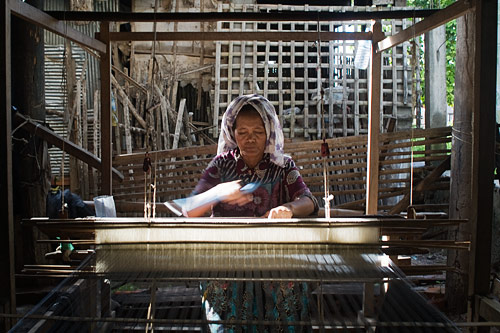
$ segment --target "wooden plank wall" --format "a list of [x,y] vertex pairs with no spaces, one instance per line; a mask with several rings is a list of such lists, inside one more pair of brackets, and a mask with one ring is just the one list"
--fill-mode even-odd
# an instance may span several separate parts
[[[417,130],[386,133],[380,135],[380,174],[378,195],[380,202],[379,209],[390,209],[391,205],[383,204],[383,199],[395,198],[397,203],[401,196],[409,193],[410,183],[410,165],[412,158],[414,163],[413,178],[415,187],[439,164],[446,160],[450,152],[450,148],[430,148],[432,143],[451,143],[451,128],[438,128],[437,129]],[[332,154],[328,158],[328,172],[330,191],[334,196],[334,207],[363,210],[365,198],[367,135],[327,139]],[[189,195],[196,185],[201,175],[216,151],[216,145],[209,145],[168,150],[149,153],[156,170],[157,203]],[[322,140],[303,142],[286,142],[284,151],[291,156],[298,166],[305,181],[322,206],[324,193],[322,160],[320,149]],[[143,170],[144,153],[115,156],[113,165],[125,175],[123,183],[113,182],[113,194],[116,201],[144,202],[144,187],[146,175]],[[449,178],[442,177],[424,190],[449,190]]]
[[[318,40],[307,41],[278,42],[262,41],[216,41],[216,65],[214,77],[215,87],[212,93],[214,97],[213,124],[215,128],[212,134],[216,137],[218,133],[218,124],[228,104],[236,97],[241,94],[257,93],[265,96],[274,104],[283,126],[285,136],[290,138],[301,137],[312,139],[321,138],[321,118],[324,113],[326,137],[331,137],[366,134],[368,130],[367,110],[368,86],[367,71],[354,68],[354,57],[361,41],[321,41],[318,53]],[[398,129],[411,128],[412,118],[412,93],[413,67],[419,74],[419,68],[412,65],[411,44],[407,42],[383,53],[383,78],[381,130],[390,118],[398,119]],[[318,31],[318,22],[295,22],[289,23],[279,22],[218,22],[217,31],[254,31],[284,32],[291,31]],[[219,4],[218,11],[246,12],[284,10],[295,10],[316,11],[320,10],[341,11],[343,7],[274,6]],[[354,32],[369,31],[370,21],[350,21],[348,22],[320,22],[320,31]],[[411,25],[411,20],[385,20],[383,29],[386,34],[393,34]],[[325,105],[322,113],[320,104],[321,86],[324,90]]]

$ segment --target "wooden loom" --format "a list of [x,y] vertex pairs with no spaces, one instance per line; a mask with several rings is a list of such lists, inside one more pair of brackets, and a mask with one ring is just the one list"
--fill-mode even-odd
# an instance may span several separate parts
[[[403,326],[426,327],[426,331],[457,331],[453,324],[415,293],[404,279],[404,274],[380,251],[381,247],[402,246],[397,242],[380,242],[380,235],[384,230],[429,226],[430,221],[372,217],[359,218],[270,220],[238,218],[203,219],[169,218],[152,219],[122,218],[91,218],[71,220],[52,220],[37,218],[29,220],[50,237],[46,242],[56,242],[55,235],[80,237],[71,241],[75,246],[94,245],[95,253],[86,258],[81,265],[70,270],[55,266],[28,269],[24,273],[32,276],[65,277],[62,285],[54,290],[52,296],[40,305],[18,324],[18,328],[33,325],[41,329],[54,328],[131,330],[158,329],[198,331],[210,324],[230,325],[236,329],[246,329],[255,326],[270,330],[290,326],[305,330],[346,329],[364,332],[376,330],[397,329]],[[272,321],[266,319],[264,304],[256,304],[255,317],[251,319],[240,317],[211,321],[202,313],[199,285],[205,283],[246,286],[258,294],[270,284],[294,286],[308,299],[308,319]],[[110,290],[121,284],[132,284],[139,289],[136,300],[116,292],[111,295]],[[447,247],[467,250],[469,242],[448,242]],[[444,226],[456,225],[465,221],[443,220],[438,223]],[[54,307],[54,299],[57,304],[66,302],[64,307],[48,314]],[[306,292],[301,289],[305,284],[309,286]],[[236,303],[241,302],[244,298],[238,297]],[[101,296],[94,300],[93,294]],[[90,306],[88,312],[81,310]]]
[[[106,185],[110,187],[112,187],[108,185],[110,185],[110,177],[111,179],[110,175],[105,175],[106,179],[104,180],[106,180],[105,185]],[[105,160],[105,164],[104,168],[109,167],[109,170],[111,165],[111,164],[109,160],[107,160],[106,162]],[[108,36],[104,36],[105,38]],[[108,158],[110,157],[105,157]],[[108,41],[109,43],[109,40]]]

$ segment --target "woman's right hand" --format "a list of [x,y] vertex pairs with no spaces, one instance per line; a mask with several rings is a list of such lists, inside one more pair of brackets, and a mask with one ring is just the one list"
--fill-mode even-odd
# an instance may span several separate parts
[[216,195],[220,198],[220,202],[221,201],[228,204],[241,206],[253,201],[253,194],[249,194],[241,191],[241,183],[240,179],[235,181],[221,183],[215,186],[216,191]]

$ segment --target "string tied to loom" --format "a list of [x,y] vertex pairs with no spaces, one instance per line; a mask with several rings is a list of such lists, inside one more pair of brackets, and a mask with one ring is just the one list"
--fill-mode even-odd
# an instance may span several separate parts
[[328,144],[326,141],[326,138],[323,138],[323,141],[321,145],[321,155],[322,157],[326,157],[330,156],[330,152]]
[[321,145],[321,155],[323,160],[324,168],[323,172],[324,174],[325,198],[324,196],[325,206],[325,218],[330,218],[330,201],[333,200],[333,195],[329,193],[328,174],[328,166],[327,157],[330,156],[330,152],[328,144],[326,141],[326,137],[324,135],[323,137],[323,141]]
[[143,171],[146,173],[150,172],[152,165],[151,159],[149,155],[149,152],[146,152],[145,157],[143,163]]
[[151,183],[151,172],[152,164],[151,159],[149,155],[149,152],[146,152],[145,155],[143,163],[143,170],[145,174],[144,177],[144,219],[148,219],[151,215],[151,189],[149,185],[148,187],[148,177],[149,179],[149,183]]

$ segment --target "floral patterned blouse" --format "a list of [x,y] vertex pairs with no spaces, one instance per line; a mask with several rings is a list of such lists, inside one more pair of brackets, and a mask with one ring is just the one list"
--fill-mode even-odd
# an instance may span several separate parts
[[212,216],[233,217],[261,217],[268,211],[273,208],[301,197],[307,196],[313,201],[316,213],[318,206],[316,198],[311,193],[307,186],[303,181],[299,171],[292,159],[285,155],[284,167],[281,167],[272,162],[268,153],[264,154],[263,158],[255,168],[248,168],[240,154],[239,148],[235,148],[224,153],[218,155],[211,161],[192,194],[198,194],[206,191],[220,183],[237,180],[241,180],[241,185],[243,186],[249,183],[256,182],[260,184],[259,188],[253,192],[253,202],[240,206],[220,203],[213,208]]

